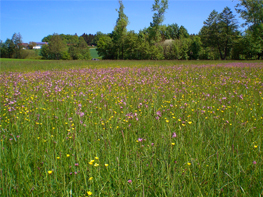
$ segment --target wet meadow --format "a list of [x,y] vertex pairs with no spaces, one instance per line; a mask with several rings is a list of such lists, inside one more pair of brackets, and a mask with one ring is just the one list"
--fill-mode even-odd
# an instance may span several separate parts
[[1,60],[0,71],[0,196],[144,196],[155,197],[165,196],[169,197],[182,196],[263,196],[263,157],[262,153],[263,129],[263,61],[244,61],[240,62],[230,61],[156,61],[15,61]]

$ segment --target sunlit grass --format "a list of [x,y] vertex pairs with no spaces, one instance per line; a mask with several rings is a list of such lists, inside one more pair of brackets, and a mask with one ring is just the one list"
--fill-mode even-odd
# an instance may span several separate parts
[[72,61],[54,61],[32,62],[28,61],[26,66],[21,62],[21,68],[13,62],[1,66],[3,72],[0,76],[0,94],[1,102],[0,115],[0,196],[145,196],[263,196],[262,144],[263,98],[262,92],[263,66],[262,62],[246,63],[223,63],[205,66],[203,61],[195,65],[186,61],[178,63],[171,61],[78,61],[78,66]]
[[[89,68],[106,68],[110,67],[114,68],[127,67],[134,67],[159,66],[163,66],[186,65],[213,65],[229,63],[237,63],[241,61],[229,60],[225,61],[207,60],[195,60],[191,61],[183,60],[166,60],[162,61],[158,60],[159,61],[149,60],[103,60],[96,61],[88,60],[90,61],[84,60],[22,60],[16,59],[0,58],[0,72],[32,72],[37,71],[60,70],[76,69]],[[253,61],[242,61],[244,63],[259,63],[263,61]]]

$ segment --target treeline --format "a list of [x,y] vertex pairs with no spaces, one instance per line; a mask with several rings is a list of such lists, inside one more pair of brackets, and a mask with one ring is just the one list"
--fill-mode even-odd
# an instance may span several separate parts
[[104,59],[139,59],[137,60],[148,59],[158,60],[167,59],[189,60],[200,59],[207,59],[211,60],[218,59],[259,59],[263,57],[263,0],[251,1],[247,1],[241,0],[236,9],[246,21],[247,29],[244,33],[241,33],[236,19],[231,10],[227,7],[220,13],[214,10],[209,15],[198,35],[189,35],[187,31],[183,26],[179,27],[177,24],[167,25],[160,25],[163,21],[165,12],[168,7],[168,0],[155,0],[152,9],[154,11],[153,20],[148,28],[143,29],[137,33],[133,31],[127,31],[128,18],[124,13],[124,6],[121,0],[119,0],[120,7],[118,11],[119,15],[114,30],[109,34],[99,36],[97,43],[97,50],[100,56]]
[[[88,46],[92,46],[93,45],[95,46],[97,42],[97,36],[102,35],[100,34],[104,34],[100,32],[97,32],[97,34],[87,34],[85,33],[80,36],[81,37],[84,39]],[[59,34],[59,35],[64,42],[68,44],[75,44],[77,43],[79,38],[77,34],[73,35],[65,34]],[[42,42],[50,42],[51,39],[53,35],[49,35],[45,37],[42,40]]]
[[[66,60],[87,60],[91,59],[89,48],[86,42],[82,36],[78,37],[77,35],[65,35],[63,34],[59,35],[54,33],[53,35],[49,35],[43,38],[41,42],[47,42],[47,45],[43,45],[39,53],[39,50],[31,50],[35,44],[34,42],[30,42],[27,46],[22,41],[22,37],[19,33],[15,33],[12,37],[12,39],[8,39],[3,43],[1,40],[0,44],[0,52],[1,58],[7,58],[30,59],[50,59],[61,60],[59,59]],[[25,50],[27,48],[30,50]]]
[[62,35],[54,34],[46,37],[41,40],[44,42],[48,42],[48,45],[43,45],[40,53],[44,60],[45,59],[53,59],[60,60],[58,59],[68,60],[72,59],[73,60],[87,60],[91,59],[89,48],[83,37],[79,37],[75,34],[74,36],[61,34]]
[[20,33],[14,33],[11,39],[8,39],[4,42],[3,43],[1,39],[0,42],[0,54],[1,58],[16,58],[23,59],[23,58],[28,55],[23,52],[25,51],[22,51],[23,46],[22,43],[22,37]]
[[[239,30],[240,27],[232,11],[227,7],[220,13],[215,10],[211,12],[200,31],[197,35],[190,35],[184,26],[178,26],[176,23],[168,25],[162,25],[165,13],[168,8],[168,0],[154,0],[154,4],[152,5],[153,19],[149,27],[145,28],[137,33],[133,31],[127,31],[128,19],[124,12],[124,6],[121,0],[119,0],[118,18],[114,30],[108,34],[104,34],[98,31],[96,35],[91,34],[73,35],[57,34],[49,35],[43,38],[41,42],[48,42],[48,45],[43,45],[40,54],[43,59],[61,59],[66,60],[91,59],[88,45],[97,47],[98,54],[103,59],[129,59],[142,60],[146,59],[159,60],[167,59],[168,60],[176,59],[181,60],[194,60],[201,59],[205,60],[232,59],[263,59],[263,0],[239,0],[240,3],[236,5],[236,10],[245,21],[242,27],[246,27],[245,33]],[[14,33],[12,39],[8,39],[4,42],[0,41],[0,56],[8,58],[27,58],[30,54],[30,50],[23,50],[22,35]],[[32,52],[33,55],[37,53]]]

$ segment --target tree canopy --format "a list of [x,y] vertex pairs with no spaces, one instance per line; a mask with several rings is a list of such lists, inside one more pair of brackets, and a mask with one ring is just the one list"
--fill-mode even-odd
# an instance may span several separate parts
[[206,21],[204,21],[204,25],[200,32],[200,35],[202,39],[202,44],[203,42],[204,46],[215,48],[218,50],[220,57],[222,60],[226,59],[228,55],[229,56],[232,46],[233,48],[233,42],[236,38],[239,32],[238,31],[238,26],[235,17],[230,9],[231,8],[226,7],[220,14],[217,11],[213,10]]
[[254,45],[253,49],[257,51],[258,59],[263,56],[263,0],[238,0],[241,2],[237,4],[236,9],[236,10],[241,16],[245,21],[245,23],[241,25],[245,26],[249,27],[248,28],[246,32],[247,33],[247,37],[250,37],[250,41],[251,41],[258,44]]

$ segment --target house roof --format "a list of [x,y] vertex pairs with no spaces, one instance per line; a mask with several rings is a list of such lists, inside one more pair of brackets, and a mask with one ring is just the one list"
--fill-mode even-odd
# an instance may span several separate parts
[[48,44],[48,42],[34,42],[38,45],[43,45]]
[[17,45],[28,46],[28,43],[20,43]]

